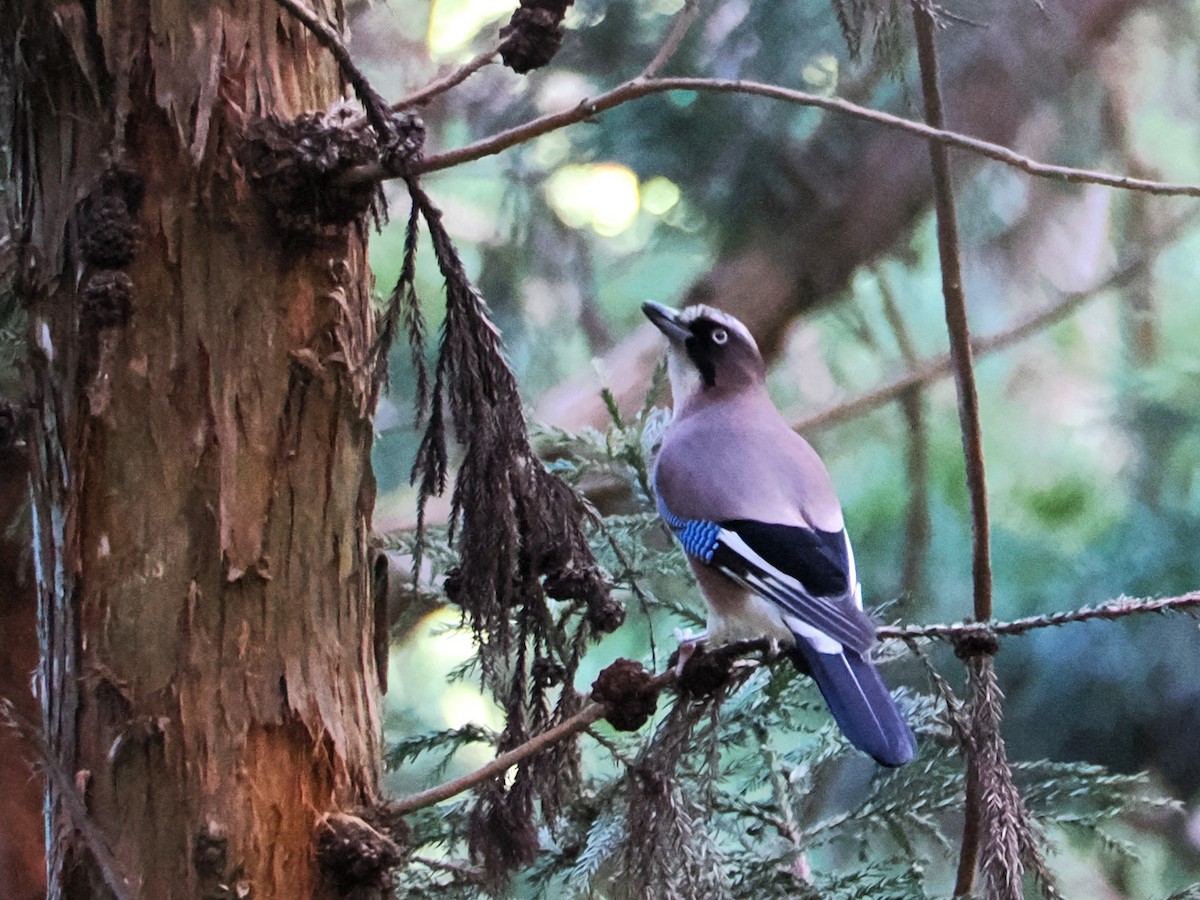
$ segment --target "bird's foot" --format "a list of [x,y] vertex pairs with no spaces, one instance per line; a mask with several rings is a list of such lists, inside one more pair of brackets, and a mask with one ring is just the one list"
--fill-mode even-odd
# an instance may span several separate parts
[[707,639],[707,632],[702,632],[697,635],[693,635],[690,630],[676,629],[675,634],[676,638],[679,642],[677,661],[675,667],[675,673],[677,678],[682,675],[683,669],[697,650]]

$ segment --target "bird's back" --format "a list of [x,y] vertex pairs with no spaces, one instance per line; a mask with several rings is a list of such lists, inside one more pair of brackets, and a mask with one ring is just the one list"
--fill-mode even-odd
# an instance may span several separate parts
[[656,489],[669,510],[676,516],[717,520],[745,519],[838,532],[843,528],[842,514],[829,475],[812,447],[787,425],[764,392],[756,396],[731,397],[708,404],[702,409],[688,409],[667,428],[655,468]]

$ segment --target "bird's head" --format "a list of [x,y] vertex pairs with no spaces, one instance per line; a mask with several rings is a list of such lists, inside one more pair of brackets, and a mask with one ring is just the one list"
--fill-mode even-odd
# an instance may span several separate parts
[[765,364],[755,341],[744,324],[728,313],[703,305],[696,305],[677,310],[652,302],[646,302],[641,309],[668,340],[668,370],[677,409],[707,397],[715,397],[764,386]]

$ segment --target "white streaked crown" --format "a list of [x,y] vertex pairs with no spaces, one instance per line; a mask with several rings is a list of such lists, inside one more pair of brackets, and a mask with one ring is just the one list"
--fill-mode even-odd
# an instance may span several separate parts
[[682,324],[689,325],[698,319],[705,318],[719,323],[738,335],[757,351],[759,349],[756,342],[745,325],[734,316],[722,310],[706,305],[698,304],[685,307],[679,311],[679,319]]

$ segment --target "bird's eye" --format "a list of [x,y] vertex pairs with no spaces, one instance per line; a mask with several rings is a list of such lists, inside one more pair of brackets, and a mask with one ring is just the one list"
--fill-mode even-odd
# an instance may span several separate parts
[[712,340],[715,344],[723,345],[728,342],[729,337],[728,332],[723,328],[715,328],[711,335]]

